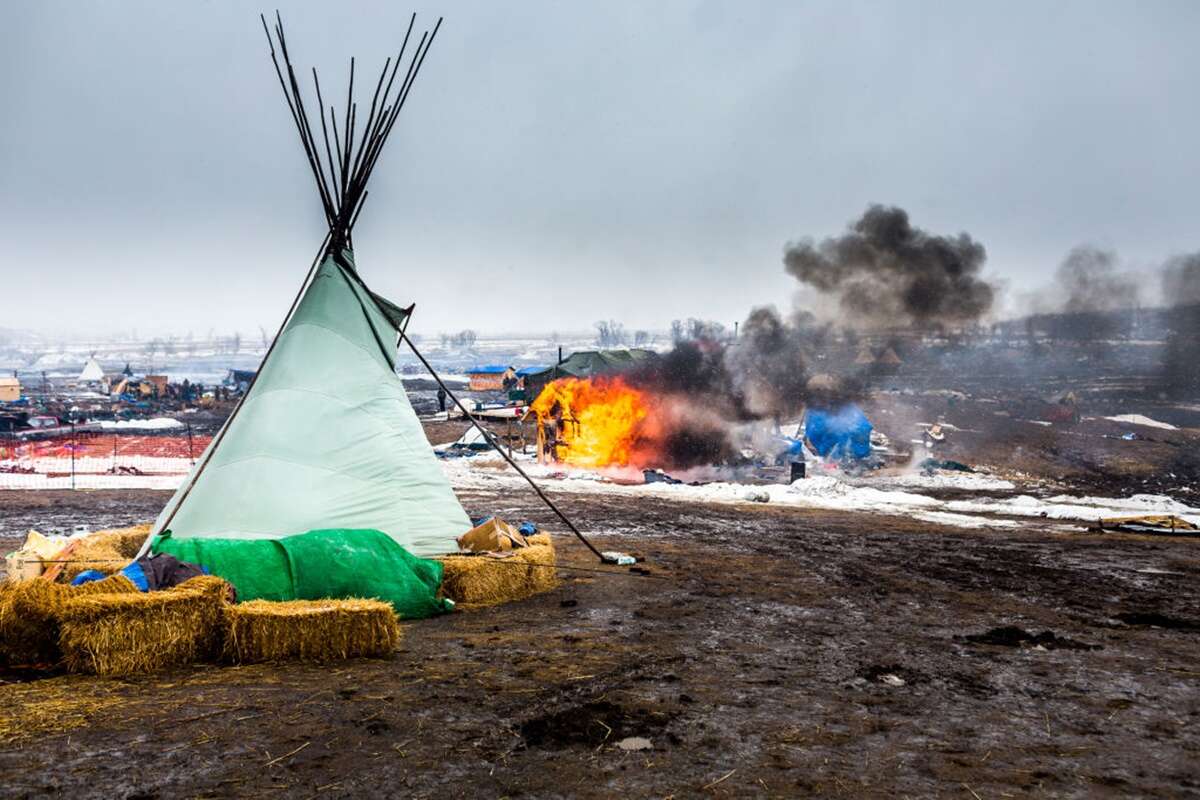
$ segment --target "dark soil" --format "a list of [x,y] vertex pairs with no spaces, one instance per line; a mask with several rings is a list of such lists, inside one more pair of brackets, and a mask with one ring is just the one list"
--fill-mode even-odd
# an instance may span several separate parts
[[[1195,540],[1046,532],[963,532],[897,518],[764,507],[704,506],[571,495],[560,501],[599,545],[644,556],[647,575],[599,565],[569,536],[558,536],[563,584],[556,591],[512,605],[407,624],[402,648],[392,660],[231,668],[210,666],[129,680],[66,678],[0,685],[0,724],[17,722],[17,733],[0,746],[0,796],[209,797],[420,797],[963,796],[1196,796],[1200,789],[1200,638],[1189,622],[1199,617],[1200,555]],[[52,498],[56,515],[123,512],[145,519],[166,499],[161,493],[126,492],[120,503],[100,492]],[[468,511],[552,523],[532,496],[463,492]],[[27,500],[0,492],[0,516],[35,520]],[[55,702],[64,689],[86,707],[69,715]],[[627,737],[645,737],[652,749],[628,751],[616,745]]]
[[980,634],[973,634],[962,637],[970,643],[1011,647],[1038,647],[1048,650],[1060,649],[1077,650],[1095,650],[1101,648],[1096,645],[1089,645],[1056,635],[1050,631],[1044,631],[1038,634],[1032,634],[1016,626],[1002,626]]

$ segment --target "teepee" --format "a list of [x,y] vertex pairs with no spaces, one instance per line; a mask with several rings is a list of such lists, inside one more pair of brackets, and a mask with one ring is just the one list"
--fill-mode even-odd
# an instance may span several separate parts
[[103,380],[104,376],[104,372],[100,365],[92,354],[85,364],[77,380],[80,382],[99,382]]
[[[398,56],[385,62],[364,120],[353,100],[354,60],[350,64],[350,88],[340,131],[338,114],[324,103],[316,70],[312,74],[319,121],[310,120],[278,15],[273,32],[267,31],[272,60],[316,183],[328,225],[328,234],[295,301],[248,391],[155,523],[154,534],[169,530],[174,538],[275,539],[316,529],[378,529],[417,557],[455,551],[455,537],[470,529],[470,522],[439,466],[395,369],[397,347],[413,307],[402,308],[372,292],[361,277],[353,253],[351,231],[367,194],[366,183],[413,84],[439,26],[421,36],[397,85],[398,73],[412,34],[414,14]],[[319,127],[323,148],[313,135]]]

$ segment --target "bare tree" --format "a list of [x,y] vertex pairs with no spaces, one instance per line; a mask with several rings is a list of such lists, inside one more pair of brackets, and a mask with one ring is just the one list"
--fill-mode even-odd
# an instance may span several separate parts
[[477,336],[476,332],[470,329],[465,329],[457,333],[443,338],[449,345],[461,349],[471,349],[475,344],[477,340]]
[[155,354],[158,352],[161,346],[161,341],[157,338],[153,338],[146,343],[143,348],[149,362],[148,371],[152,371]]
[[685,320],[673,320],[671,324],[671,333],[673,342],[677,344],[684,341],[717,340],[724,338],[725,334],[725,326],[719,322],[694,318],[689,318]]
[[623,324],[614,320],[601,320],[593,324],[597,331],[596,343],[600,347],[618,347],[625,343],[626,337]]

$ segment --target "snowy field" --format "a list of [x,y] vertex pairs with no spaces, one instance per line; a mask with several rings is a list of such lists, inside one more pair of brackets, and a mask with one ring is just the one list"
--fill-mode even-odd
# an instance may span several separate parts
[[[1060,523],[1066,528],[1080,528],[1101,518],[1151,514],[1173,514],[1200,525],[1200,510],[1160,495],[1135,495],[1126,499],[1059,494],[1043,497],[1020,493],[1020,487],[1010,481],[984,474],[937,473],[931,476],[916,474],[851,477],[820,475],[801,479],[791,484],[751,485],[720,481],[698,485],[655,483],[627,483],[593,472],[538,465],[532,456],[513,454],[523,468],[550,493],[604,494],[632,500],[649,497],[680,502],[749,505],[764,503],[784,507],[863,512],[901,516],[944,525],[973,528],[1014,528],[1022,525],[1021,518],[1042,518]],[[443,461],[443,468],[455,489],[516,490],[527,484],[493,452]],[[925,492],[956,490],[955,496],[978,491],[979,497],[963,499],[941,499]]]
[[[968,528],[1017,528],[1023,519],[1038,518],[1053,521],[1067,529],[1083,527],[1101,518],[1151,514],[1173,514],[1200,525],[1200,509],[1160,495],[1141,494],[1120,498],[1060,494],[1040,496],[1009,480],[984,473],[881,474],[853,477],[837,474],[814,475],[789,484],[746,484],[725,480],[699,484],[635,483],[641,474],[635,471],[603,473],[539,465],[532,456],[514,453],[514,458],[547,492],[612,496],[633,501],[644,497],[687,503],[746,505],[768,504],[789,508],[845,511],[902,516],[937,524]],[[40,490],[61,489],[177,489],[192,466],[188,458],[142,458],[139,466],[146,475],[101,475],[111,463],[104,459],[76,459],[73,485],[70,459],[39,459],[38,472],[56,474],[3,474],[0,479],[3,488]],[[527,488],[525,481],[492,450],[472,456],[438,461],[453,487],[459,490],[520,491]],[[953,500],[934,496],[952,491]]]

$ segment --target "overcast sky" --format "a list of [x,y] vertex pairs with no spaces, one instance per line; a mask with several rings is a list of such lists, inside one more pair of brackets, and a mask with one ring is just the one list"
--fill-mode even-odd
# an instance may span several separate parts
[[[296,66],[317,65],[328,84],[342,86],[349,55],[375,70],[398,45],[411,10],[423,24],[447,17],[377,170],[355,236],[360,272],[378,293],[418,307],[413,330],[428,334],[470,326],[483,332],[578,330],[609,316],[634,327],[665,328],[672,318],[702,316],[731,323],[757,304],[790,307],[794,287],[780,261],[786,241],[837,234],[872,201],[903,206],[918,226],[940,233],[968,232],[988,248],[987,274],[1019,292],[1041,284],[1071,246],[1087,241],[1114,248],[1134,267],[1199,248],[1200,2],[911,2],[399,3],[376,3],[281,3]],[[195,333],[277,326],[324,233],[317,195],[279,90],[254,6],[243,2],[55,2],[0,1],[0,279],[0,327],[83,332],[116,328]]]

